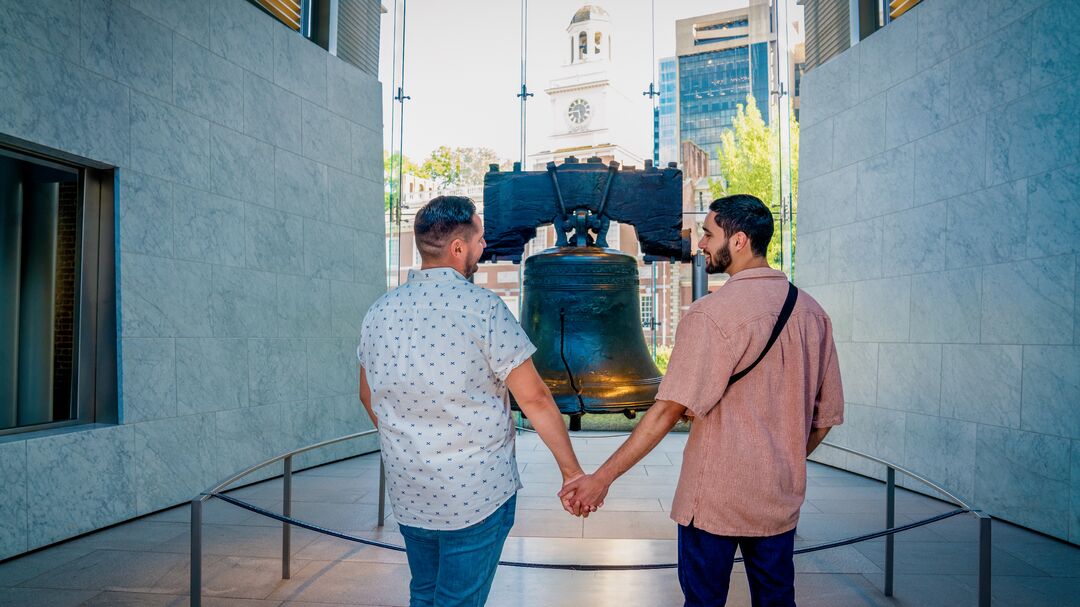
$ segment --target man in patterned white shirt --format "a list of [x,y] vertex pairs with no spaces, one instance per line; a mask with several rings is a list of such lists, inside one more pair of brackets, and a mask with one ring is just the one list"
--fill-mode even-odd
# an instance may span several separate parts
[[521,486],[514,454],[514,429],[506,399],[508,389],[556,459],[565,483],[582,475],[560,412],[530,359],[536,349],[498,295],[469,282],[485,246],[482,223],[470,198],[444,195],[430,201],[417,213],[413,231],[422,260],[422,269],[410,271],[407,283],[379,298],[364,318],[358,354],[360,365],[360,398],[379,431],[391,506],[403,536],[411,573],[410,606],[473,607],[485,604],[506,537],[513,524],[517,491]]

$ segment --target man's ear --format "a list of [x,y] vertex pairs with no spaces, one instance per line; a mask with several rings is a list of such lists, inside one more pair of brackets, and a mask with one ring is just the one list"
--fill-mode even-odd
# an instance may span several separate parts
[[460,238],[456,238],[449,244],[449,251],[451,255],[455,257],[465,255],[467,252],[467,248],[466,244],[464,240]]

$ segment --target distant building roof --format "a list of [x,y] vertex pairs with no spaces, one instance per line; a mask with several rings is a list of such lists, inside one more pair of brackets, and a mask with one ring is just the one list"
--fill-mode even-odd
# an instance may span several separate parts
[[609,20],[609,15],[607,11],[599,6],[589,4],[591,5],[585,5],[576,11],[572,19],[571,24],[582,22],[594,19],[598,19]]

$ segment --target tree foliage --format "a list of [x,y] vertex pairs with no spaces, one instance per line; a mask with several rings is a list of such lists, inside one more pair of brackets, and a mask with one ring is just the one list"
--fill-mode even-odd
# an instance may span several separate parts
[[402,174],[416,174],[418,167],[407,156],[403,156],[399,153],[391,154],[384,149],[384,208],[389,211],[391,202],[391,195],[398,192],[397,181],[399,173],[399,166]]
[[490,148],[476,147],[456,147],[440,146],[434,150],[419,168],[419,175],[432,179],[440,186],[465,186],[482,184],[484,175],[488,170],[490,164],[502,164],[496,152]]
[[[776,125],[766,125],[761,113],[753,96],[748,94],[746,104],[737,105],[737,113],[731,128],[722,133],[718,157],[722,179],[710,182],[711,194],[715,197],[741,193],[758,197],[779,217],[781,203],[778,199],[779,171],[779,131]],[[791,111],[790,128],[791,145],[792,239],[794,248],[795,221],[797,204],[799,125]],[[782,236],[777,222],[777,229],[769,246],[767,257],[773,267],[781,268]]]

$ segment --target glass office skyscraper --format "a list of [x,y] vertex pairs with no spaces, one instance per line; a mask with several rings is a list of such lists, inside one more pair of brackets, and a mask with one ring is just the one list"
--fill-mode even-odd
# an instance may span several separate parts
[[658,160],[659,165],[679,161],[678,112],[677,88],[678,82],[678,60],[674,57],[670,57],[659,60],[659,98],[656,122],[656,141]]

